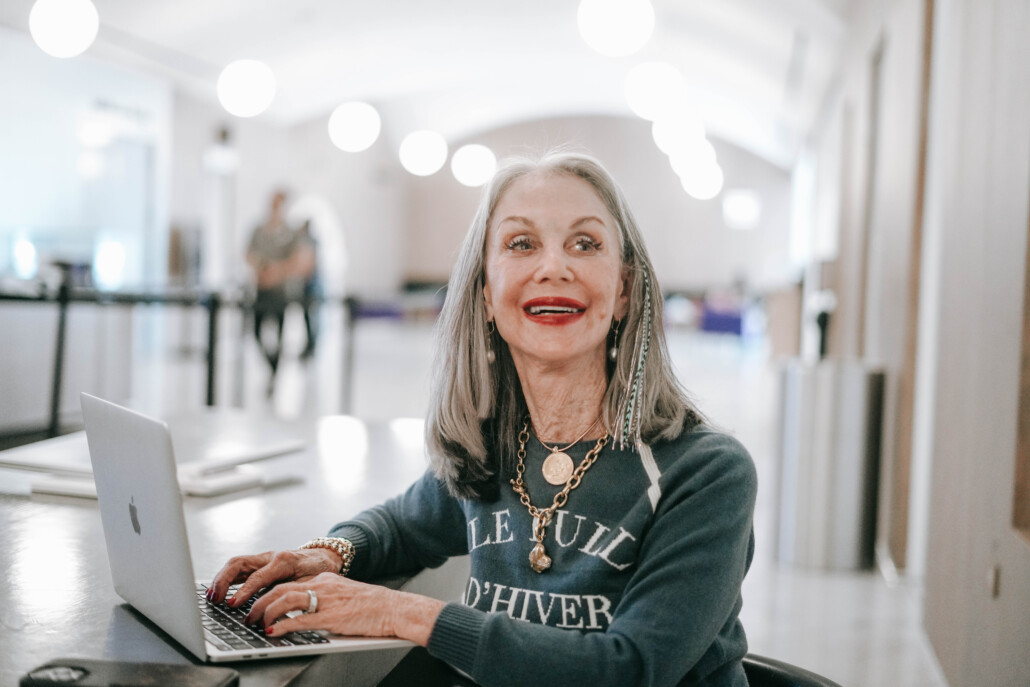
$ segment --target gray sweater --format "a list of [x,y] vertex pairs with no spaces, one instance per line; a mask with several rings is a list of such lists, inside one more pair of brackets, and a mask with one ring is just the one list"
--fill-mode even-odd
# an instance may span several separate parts
[[[738,616],[741,606],[741,585],[754,553],[752,519],[757,483],[753,462],[744,447],[731,437],[703,427],[687,431],[674,441],[653,443],[650,457],[607,445],[547,529],[545,547],[554,564],[544,573],[535,573],[527,562],[532,542],[532,518],[503,475],[499,500],[488,502],[454,499],[430,472],[399,496],[334,527],[330,535],[348,537],[358,549],[350,574],[359,580],[441,565],[448,557],[470,553],[471,571],[462,603],[448,603],[435,624],[428,652],[463,671],[484,687],[519,685],[605,686],[747,685],[740,661],[748,647]],[[548,451],[533,438],[527,446],[525,481],[534,506],[549,507],[559,488],[546,484],[539,469]],[[586,440],[567,450],[577,464],[595,442]]]

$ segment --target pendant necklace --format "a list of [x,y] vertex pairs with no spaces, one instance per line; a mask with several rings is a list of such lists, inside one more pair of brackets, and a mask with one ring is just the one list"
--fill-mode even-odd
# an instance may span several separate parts
[[510,481],[514,491],[519,495],[521,503],[526,506],[529,513],[534,519],[533,536],[535,543],[529,555],[530,566],[536,573],[542,573],[551,567],[552,561],[547,554],[543,543],[547,526],[551,521],[556,511],[565,504],[571,491],[578,487],[584,474],[596,461],[601,451],[608,441],[609,436],[606,432],[572,472],[563,489],[556,494],[550,508],[539,509],[532,505],[523,477],[525,470],[526,444],[529,439],[529,424],[527,421],[519,435],[518,462],[516,468],[516,478]]
[[542,464],[542,475],[549,484],[556,486],[567,483],[574,470],[574,463],[572,458],[565,452],[586,436],[597,424],[601,418],[600,414],[591,425],[575,440],[563,449],[556,446],[549,446],[537,436],[538,441],[551,452]]

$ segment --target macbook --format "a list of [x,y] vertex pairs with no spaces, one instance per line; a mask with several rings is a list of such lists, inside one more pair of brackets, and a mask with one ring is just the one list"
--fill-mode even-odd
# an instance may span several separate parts
[[357,651],[414,646],[408,640],[343,637],[322,632],[293,633],[270,639],[240,622],[247,611],[209,603],[204,595],[206,588],[195,580],[176,469],[171,436],[165,423],[83,392],[81,402],[94,479],[115,592],[201,660],[209,662],[235,661],[343,651]]

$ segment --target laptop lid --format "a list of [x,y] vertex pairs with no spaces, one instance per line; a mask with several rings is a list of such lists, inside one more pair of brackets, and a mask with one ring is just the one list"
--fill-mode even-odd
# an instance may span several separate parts
[[114,587],[120,596],[202,660],[206,659],[205,640],[196,608],[195,583],[170,432],[165,423],[83,392],[80,398],[97,495]]

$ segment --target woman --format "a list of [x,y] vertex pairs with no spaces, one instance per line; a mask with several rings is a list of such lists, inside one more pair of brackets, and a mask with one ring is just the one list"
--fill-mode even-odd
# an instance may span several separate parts
[[[287,579],[255,603],[249,617],[273,635],[308,628],[409,639],[484,685],[746,685],[741,663],[747,643],[738,618],[741,585],[753,553],[752,516],[757,481],[750,457],[738,442],[707,427],[675,380],[664,343],[660,294],[639,232],[619,189],[601,164],[587,156],[559,152],[536,162],[516,159],[501,167],[485,192],[451,280],[440,322],[433,399],[426,429],[432,468],[403,495],[335,526],[329,535],[295,551],[233,558],[215,578],[210,596],[220,602],[232,582],[243,584],[229,603],[237,606],[260,589]],[[357,582],[440,564],[448,557],[470,553],[471,573],[463,603],[448,603]],[[284,619],[288,611],[308,609],[317,597],[317,612]]]

